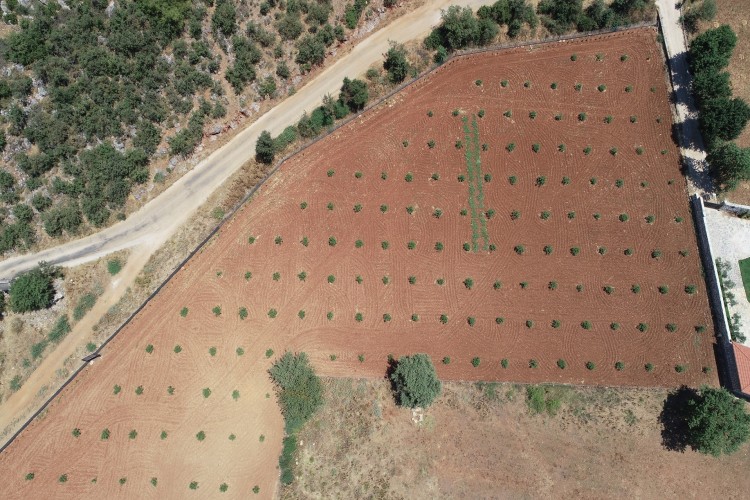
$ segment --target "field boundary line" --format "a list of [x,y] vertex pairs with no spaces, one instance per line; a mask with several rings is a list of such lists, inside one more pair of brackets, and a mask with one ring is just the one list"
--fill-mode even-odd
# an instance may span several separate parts
[[704,203],[701,196],[695,194],[690,197],[693,210],[693,215],[700,256],[702,261],[708,294],[709,304],[716,331],[716,336],[718,341],[716,354],[717,360],[723,360],[723,365],[718,372],[723,385],[735,393],[740,393],[739,374],[733,349],[728,320],[726,316],[723,298],[721,290],[718,272],[713,254],[709,231],[705,222]]
[[[321,135],[301,145],[278,161],[275,165],[218,223],[214,228],[143,302],[92,354],[101,355],[104,349],[154,298],[174,277],[220,230],[261,188],[286,162],[353,121],[384,103],[398,93],[411,86],[419,83],[443,68],[461,59],[477,54],[499,51],[521,47],[545,45],[555,42],[580,39],[658,26],[655,20],[607,29],[549,37],[543,39],[497,44],[487,47],[469,49],[456,52],[442,64],[430,67],[421,74],[403,83],[368,105],[362,110],[328,129]],[[0,447],[0,453],[4,452],[23,431],[41,414],[47,409],[54,399],[61,394],[88,365],[91,361],[82,363],[71,375],[21,426],[18,430],[7,439]]]

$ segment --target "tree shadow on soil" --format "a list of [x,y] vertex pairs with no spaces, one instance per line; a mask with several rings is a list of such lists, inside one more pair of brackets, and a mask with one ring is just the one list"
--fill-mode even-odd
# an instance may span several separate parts
[[690,444],[689,437],[689,431],[687,423],[687,402],[693,399],[697,399],[698,395],[696,390],[687,386],[683,386],[671,392],[670,392],[664,402],[663,409],[659,416],[659,421],[662,426],[661,434],[662,438],[662,446],[671,451],[684,452]]

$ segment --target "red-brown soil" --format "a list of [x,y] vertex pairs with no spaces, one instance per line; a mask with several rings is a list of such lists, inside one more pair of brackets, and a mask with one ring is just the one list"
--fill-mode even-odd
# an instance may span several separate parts
[[[57,401],[0,456],[5,497],[189,495],[189,482],[197,480],[200,495],[215,495],[223,482],[232,494],[246,496],[256,483],[265,497],[275,490],[282,424],[266,372],[273,358],[266,358],[265,349],[306,351],[321,375],[382,377],[388,356],[427,351],[436,361],[450,355],[451,364],[436,366],[441,378],[643,386],[716,384],[713,332],[678,151],[670,135],[670,112],[663,62],[653,29],[645,29],[563,43],[458,58],[287,162],[259,194],[173,279]],[[478,141],[489,146],[482,154],[484,209],[496,211],[486,228],[494,251],[466,252],[461,245],[473,241],[463,122],[481,110]],[[695,295],[684,293],[687,284],[697,285]],[[112,431],[108,441],[99,439],[104,428]],[[237,311],[246,306],[249,316],[242,321]],[[524,256],[513,252],[517,244],[525,245]],[[546,176],[545,186],[534,186],[538,176]],[[635,329],[640,322],[649,324],[646,333]],[[513,209],[522,212],[519,220],[510,220]],[[656,289],[661,284],[670,287],[666,296]],[[473,357],[482,358],[478,369],[470,364]],[[558,358],[566,361],[567,369],[556,367]],[[471,291],[462,283],[472,276]],[[194,437],[203,429],[205,441]]]

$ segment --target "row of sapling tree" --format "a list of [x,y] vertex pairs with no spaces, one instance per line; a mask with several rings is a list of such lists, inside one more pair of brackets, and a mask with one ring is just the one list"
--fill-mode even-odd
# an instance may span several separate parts
[[740,181],[750,179],[750,148],[742,148],[731,142],[739,136],[750,118],[750,106],[741,98],[732,96],[729,73],[724,70],[728,64],[737,41],[737,36],[728,25],[724,25],[717,28],[708,30],[694,39],[690,46],[689,54],[690,68],[694,76],[693,91],[700,113],[700,127],[708,154],[707,160],[720,190],[727,191],[735,189]]

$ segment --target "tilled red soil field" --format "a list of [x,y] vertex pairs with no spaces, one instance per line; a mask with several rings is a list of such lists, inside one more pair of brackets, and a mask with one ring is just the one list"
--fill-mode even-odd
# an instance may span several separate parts
[[98,497],[215,494],[223,489],[244,497],[258,484],[261,497],[275,490],[282,426],[266,371],[275,356],[287,349],[307,351],[318,373],[335,376],[383,376],[388,355],[429,352],[441,378],[641,386],[716,384],[713,331],[678,151],[672,139],[665,68],[654,30],[642,29],[581,40],[479,54],[456,59],[285,163],[259,194],[185,267],[62,396],[0,456],[5,497],[72,496]]

